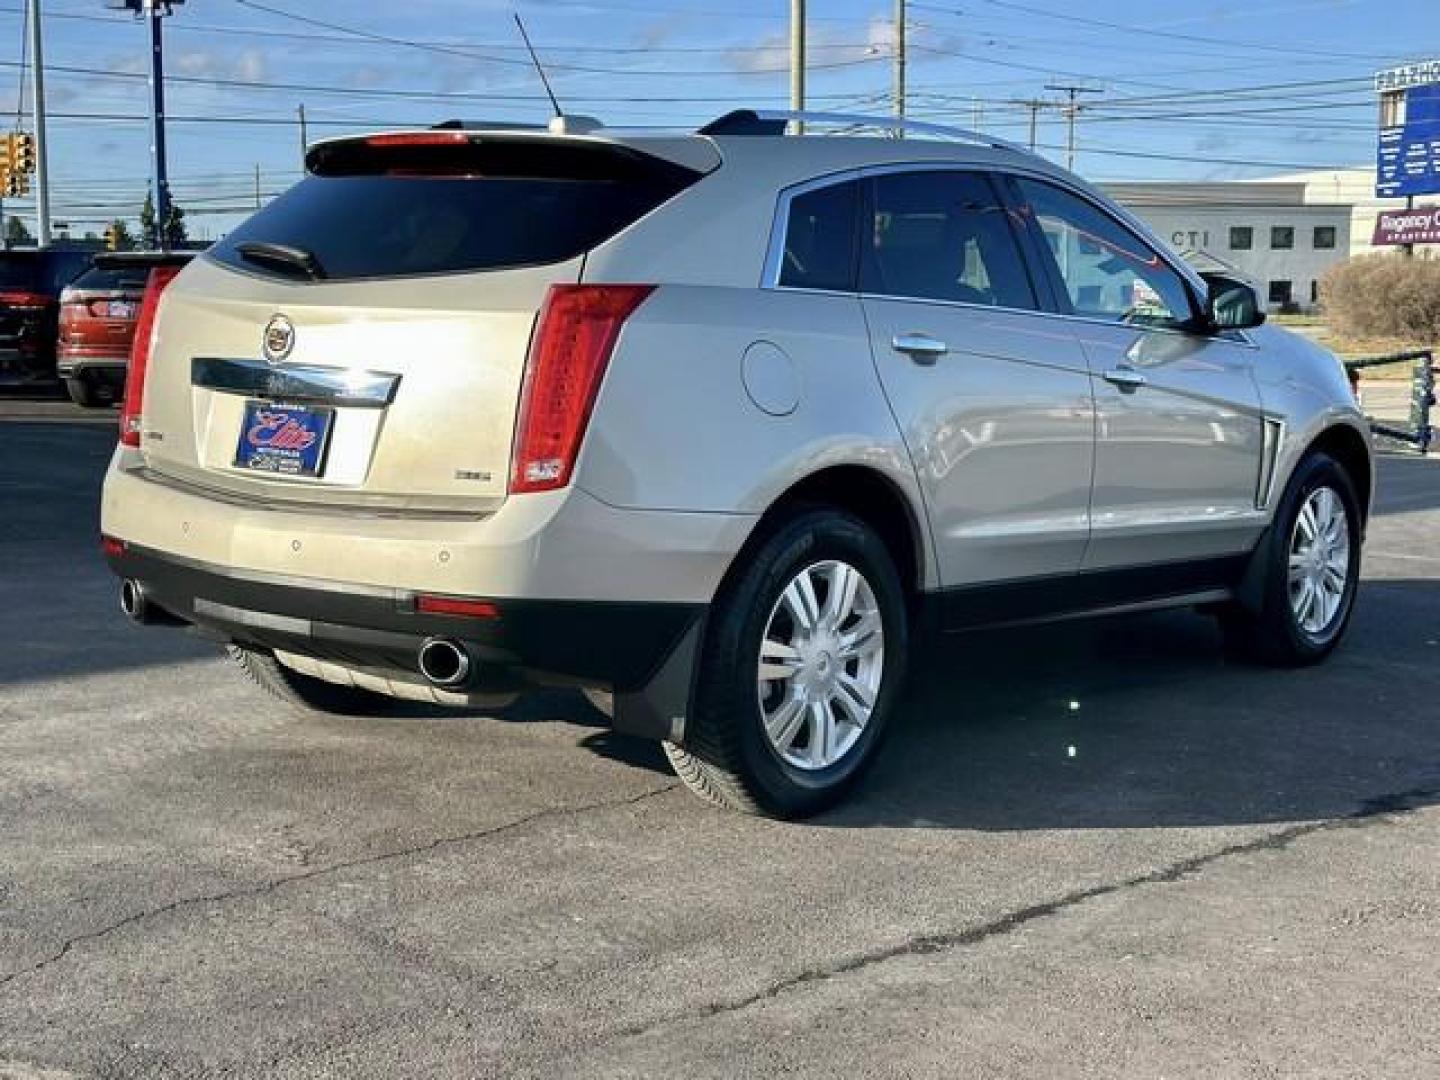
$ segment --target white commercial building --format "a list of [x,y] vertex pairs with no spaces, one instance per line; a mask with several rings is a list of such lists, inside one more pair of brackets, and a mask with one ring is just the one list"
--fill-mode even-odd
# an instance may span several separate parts
[[1199,261],[1213,260],[1231,266],[1255,281],[1272,306],[1311,307],[1318,297],[1318,283],[1328,268],[1353,255],[1396,249],[1371,247],[1376,215],[1382,210],[1402,209],[1404,201],[1375,199],[1375,170],[1359,168],[1326,172],[1301,173],[1245,182],[1151,182],[1106,184],[1107,192],[1145,221],[1178,252]]

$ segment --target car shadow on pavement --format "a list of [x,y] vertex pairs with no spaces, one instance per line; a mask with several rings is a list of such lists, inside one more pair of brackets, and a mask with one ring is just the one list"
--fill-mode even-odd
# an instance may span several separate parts
[[877,766],[851,800],[815,823],[835,827],[945,827],[993,830],[1183,827],[1319,820],[1350,814],[1369,801],[1399,791],[1440,789],[1440,582],[1380,580],[1365,583],[1350,637],[1325,665],[1299,670],[1268,669],[1227,659],[1212,619],[1178,612],[960,635],[930,646]]

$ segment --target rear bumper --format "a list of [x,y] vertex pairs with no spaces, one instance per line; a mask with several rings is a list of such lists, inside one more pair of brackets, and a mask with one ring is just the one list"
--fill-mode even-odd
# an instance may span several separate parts
[[706,607],[702,604],[498,599],[499,618],[480,618],[419,613],[413,592],[238,571],[127,544],[122,552],[105,556],[114,574],[141,582],[150,600],[174,616],[226,640],[311,657],[362,670],[397,673],[418,682],[417,653],[425,638],[438,635],[463,643],[480,666],[475,690],[505,692],[535,685],[585,685],[611,687],[620,695],[644,688],[699,621]]

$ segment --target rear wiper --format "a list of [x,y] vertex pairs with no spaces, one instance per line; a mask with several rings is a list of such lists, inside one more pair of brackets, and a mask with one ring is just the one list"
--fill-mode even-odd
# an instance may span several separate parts
[[236,252],[249,261],[268,266],[286,273],[294,274],[298,273],[312,280],[321,280],[327,277],[324,268],[314,254],[300,248],[269,242],[247,241],[236,244]]

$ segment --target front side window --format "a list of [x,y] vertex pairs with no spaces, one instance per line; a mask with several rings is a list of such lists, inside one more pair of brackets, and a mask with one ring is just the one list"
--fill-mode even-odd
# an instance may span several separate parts
[[779,279],[781,287],[837,291],[849,291],[855,288],[854,277],[858,204],[858,182],[850,181],[806,192],[796,196],[790,201]]
[[1229,245],[1232,250],[1250,250],[1253,246],[1253,228],[1248,226],[1236,226],[1230,228],[1230,240]]
[[1271,248],[1277,250],[1283,250],[1294,249],[1294,228],[1290,226],[1276,226],[1271,228]]
[[1075,314],[1148,326],[1179,326],[1194,319],[1192,300],[1183,280],[1159,255],[1122,224],[1091,203],[1050,184],[1021,178],[1017,180],[1026,211],[1043,235],[1045,247]]
[[1007,212],[987,178],[980,173],[936,170],[887,174],[874,178],[870,212],[862,230],[861,279],[863,291],[877,295],[966,303],[1026,310],[1037,310],[1037,300]]

